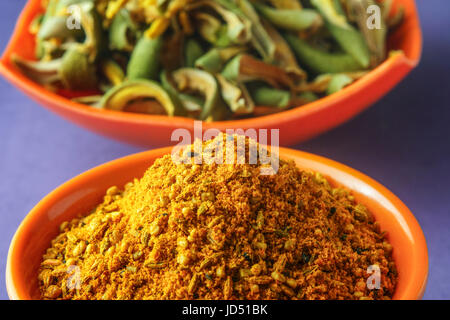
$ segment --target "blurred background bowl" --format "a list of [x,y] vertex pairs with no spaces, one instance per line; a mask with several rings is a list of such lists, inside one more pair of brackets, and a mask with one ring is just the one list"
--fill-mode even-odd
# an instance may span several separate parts
[[[388,48],[403,51],[391,56],[384,62],[361,79],[336,93],[303,106],[270,115],[247,119],[203,123],[203,131],[213,127],[223,131],[227,129],[280,129],[280,145],[287,146],[304,141],[335,127],[350,119],[368,107],[383,96],[408,74],[419,63],[422,47],[422,35],[414,0],[394,0],[394,11],[400,4],[405,10],[405,20],[389,37]],[[104,136],[132,144],[147,147],[163,146],[171,144],[171,134],[175,129],[184,128],[194,133],[194,120],[178,117],[169,118],[165,116],[128,113],[108,110],[99,110],[75,102],[49,91],[21,74],[11,63],[11,55],[15,53],[25,58],[33,59],[35,51],[34,36],[30,34],[28,27],[35,16],[42,12],[41,0],[29,0],[21,15],[9,44],[0,60],[0,71],[10,82],[44,107],[72,122]]]

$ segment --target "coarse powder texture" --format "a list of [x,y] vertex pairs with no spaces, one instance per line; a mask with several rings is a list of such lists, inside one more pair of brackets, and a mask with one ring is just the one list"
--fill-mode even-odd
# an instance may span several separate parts
[[[280,160],[277,175],[260,175],[261,164],[176,164],[168,154],[154,162],[142,178],[126,185],[123,191],[114,186],[108,190],[102,203],[91,213],[62,224],[60,232],[44,255],[39,274],[39,279],[42,298],[49,299],[391,299],[398,277],[392,256],[392,248],[372,216],[363,205],[355,203],[353,196],[345,189],[332,187],[321,174],[302,171],[291,161]],[[368,290],[367,281],[372,274],[366,271],[370,265],[380,270],[380,289]]]

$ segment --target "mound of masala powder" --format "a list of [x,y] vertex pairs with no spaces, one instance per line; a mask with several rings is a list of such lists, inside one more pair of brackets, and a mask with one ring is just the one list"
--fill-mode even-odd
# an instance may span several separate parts
[[[345,189],[332,187],[321,174],[299,170],[293,161],[280,160],[277,174],[261,175],[261,162],[255,164],[175,163],[171,156],[167,155],[155,161],[140,180],[134,180],[121,189],[113,186],[107,191],[103,202],[89,214],[80,211],[80,217],[62,224],[58,235],[44,254],[38,277],[42,298],[47,299],[391,299],[398,279],[390,245],[371,214],[363,205],[355,203],[353,196]],[[368,280],[373,274],[366,272],[370,265],[380,270],[379,289],[369,289]]]

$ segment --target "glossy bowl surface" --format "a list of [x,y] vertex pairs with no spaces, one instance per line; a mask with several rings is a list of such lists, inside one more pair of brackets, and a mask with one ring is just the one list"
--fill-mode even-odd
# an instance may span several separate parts
[[[106,190],[111,186],[123,186],[129,181],[142,176],[146,168],[152,164],[155,159],[170,153],[171,148],[162,148],[132,155],[101,165],[74,178],[56,189],[43,199],[25,218],[16,232],[9,249],[6,272],[6,279],[8,294],[11,299],[39,299],[37,275],[42,255],[48,247],[50,242],[58,233],[60,224],[92,209],[101,202]],[[393,299],[420,299],[424,293],[428,271],[428,258],[426,242],[420,226],[408,208],[392,193],[374,180],[355,170],[331,160],[304,152],[288,149],[280,148],[280,158],[293,159],[299,168],[320,172],[335,186],[342,186],[352,190],[357,202],[366,205],[380,223],[381,229],[387,231],[389,239],[394,249],[393,254],[399,273],[399,281]]]
[[[203,124],[203,131],[213,127],[223,131],[227,129],[280,129],[280,144],[286,146],[306,140],[330,129],[350,119],[369,106],[388,92],[419,63],[422,47],[422,36],[414,0],[395,0],[394,10],[401,4],[405,9],[405,22],[389,37],[389,48],[400,49],[404,52],[393,55],[363,78],[337,93],[306,105],[275,114],[248,119],[224,121]],[[49,91],[22,75],[11,63],[11,53],[16,53],[26,58],[34,59],[35,45],[34,37],[28,32],[28,27],[35,16],[42,11],[40,4],[41,0],[29,0],[20,17],[11,40],[0,61],[0,72],[15,86],[46,108],[68,120],[99,134],[136,145],[151,147],[171,145],[171,134],[175,129],[184,128],[194,132],[194,120],[180,117],[169,118],[164,116],[137,114],[106,110],[98,110],[72,101]]]

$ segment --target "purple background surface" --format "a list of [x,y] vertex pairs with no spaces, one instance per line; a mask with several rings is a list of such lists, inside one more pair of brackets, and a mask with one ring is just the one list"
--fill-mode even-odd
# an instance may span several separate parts
[[[300,144],[296,148],[331,158],[363,172],[383,184],[403,200],[415,215],[423,230],[428,243],[430,271],[425,299],[450,299],[450,190],[449,186],[450,174],[450,17],[450,0],[417,0],[424,34],[424,51],[420,66],[394,90],[364,113],[342,126],[306,143]],[[0,197],[1,201],[0,210],[0,299],[7,299],[4,274],[9,244],[17,227],[30,209],[49,192],[72,177],[104,162],[143,150],[100,137],[75,126],[41,108],[1,78],[0,83]],[[5,47],[19,13],[26,0],[0,0],[0,51]]]

